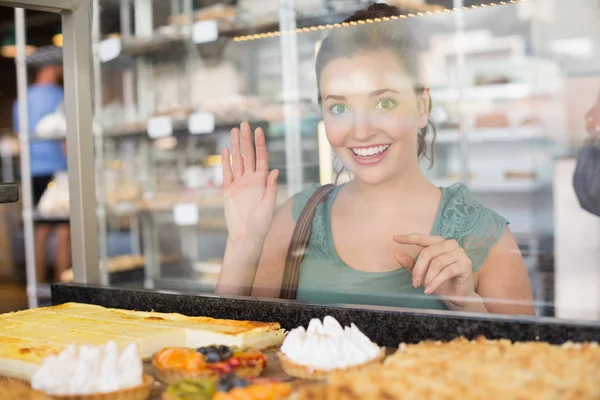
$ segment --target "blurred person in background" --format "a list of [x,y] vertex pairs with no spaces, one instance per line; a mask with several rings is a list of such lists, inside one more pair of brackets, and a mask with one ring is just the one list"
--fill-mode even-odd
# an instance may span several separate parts
[[574,188],[580,204],[585,210],[597,216],[600,216],[600,91],[599,91],[596,102],[585,115],[586,129],[588,136],[583,146],[578,153],[576,167],[573,179]]
[[[62,85],[63,69],[62,65],[44,65],[37,72],[35,82],[29,86],[27,94],[28,104],[28,123],[30,132],[35,132],[36,127],[42,118],[55,112],[64,102],[64,93]],[[33,206],[37,207],[46,189],[56,173],[67,169],[66,150],[64,141],[54,140],[35,140],[30,143],[30,164],[32,180],[32,198]],[[49,240],[53,231],[56,238],[55,261],[55,278],[59,278],[61,273],[70,267],[70,229],[68,223],[37,223],[35,227],[35,247],[37,278],[38,282],[45,282],[47,278],[47,264]],[[13,103],[13,123],[14,131],[18,134],[20,130],[18,111],[18,100]]]

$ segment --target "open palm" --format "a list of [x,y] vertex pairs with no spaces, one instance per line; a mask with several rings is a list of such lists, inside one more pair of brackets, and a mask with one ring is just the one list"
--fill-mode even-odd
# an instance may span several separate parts
[[270,229],[276,205],[278,170],[268,171],[268,155],[264,133],[261,128],[256,129],[255,134],[256,152],[252,144],[252,134],[249,124],[244,121],[239,129],[235,128],[231,130],[231,153],[228,147],[224,149],[222,155],[224,190],[225,216],[230,240],[237,241],[251,241],[262,243]]

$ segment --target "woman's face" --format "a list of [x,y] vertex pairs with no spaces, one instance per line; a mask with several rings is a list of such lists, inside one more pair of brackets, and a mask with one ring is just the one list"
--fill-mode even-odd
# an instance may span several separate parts
[[357,179],[369,184],[375,184],[392,180],[411,167],[418,167],[417,144],[417,130],[427,125],[429,100],[427,91],[416,95],[413,81],[397,56],[388,51],[359,52],[348,58],[341,58],[331,61],[323,70],[320,78],[320,89],[326,133],[333,150]]

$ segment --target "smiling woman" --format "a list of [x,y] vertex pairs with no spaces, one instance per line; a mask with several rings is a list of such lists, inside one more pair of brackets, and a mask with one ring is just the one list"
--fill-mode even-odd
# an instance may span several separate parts
[[[419,168],[419,159],[427,154],[428,136],[436,137],[430,114],[432,102],[427,88],[417,81],[416,50],[401,21],[362,24],[334,31],[322,42],[316,62],[317,79],[327,138],[333,150],[355,178],[349,183],[325,190],[310,189],[296,195],[282,207],[274,218],[277,170],[268,172],[268,159],[263,131],[255,132],[256,150],[252,145],[252,133],[247,123],[231,132],[232,169],[224,162],[224,182],[225,210],[229,236],[217,292],[272,297],[280,297],[285,276],[290,277],[291,259],[301,257],[297,281],[292,281],[297,299],[312,302],[380,305],[513,314],[533,314],[532,295],[524,262],[506,220],[477,202],[466,186],[437,187],[427,180]],[[376,4],[351,16],[347,21],[377,20],[400,14],[400,9],[384,4]],[[312,231],[306,246],[289,249],[293,239],[304,238]],[[224,149],[223,158],[229,160],[230,150]],[[316,202],[314,195],[326,198],[323,202]]]

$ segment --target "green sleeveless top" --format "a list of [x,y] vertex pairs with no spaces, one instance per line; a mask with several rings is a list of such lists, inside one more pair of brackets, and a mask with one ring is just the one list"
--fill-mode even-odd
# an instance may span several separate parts
[[[415,289],[412,285],[412,276],[408,270],[401,268],[389,272],[377,273],[359,271],[350,267],[343,262],[335,250],[331,229],[331,208],[341,186],[331,192],[326,202],[318,206],[314,220],[309,245],[300,269],[297,299],[301,301],[334,304],[360,304],[429,309],[447,309],[443,301],[434,295],[425,295],[423,286]],[[456,240],[465,250],[472,262],[474,273],[483,265],[491,249],[502,235],[508,223],[505,219],[476,201],[468,188],[462,184],[455,184],[447,188],[441,188],[442,194],[434,225],[430,234]],[[292,212],[294,220],[298,220],[308,200],[319,186],[315,186],[295,195],[292,200]]]

